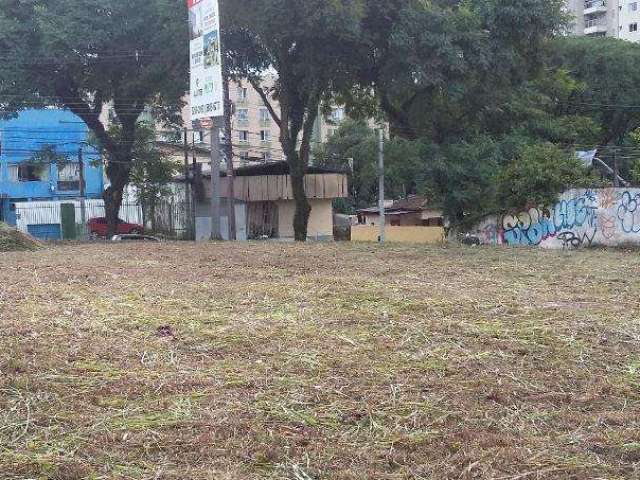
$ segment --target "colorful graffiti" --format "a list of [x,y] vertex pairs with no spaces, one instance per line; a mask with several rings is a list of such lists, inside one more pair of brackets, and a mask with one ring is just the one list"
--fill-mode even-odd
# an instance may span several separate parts
[[[561,242],[564,248],[570,247],[576,248],[586,243],[591,244],[597,230],[597,214],[596,195],[591,191],[586,191],[583,195],[573,198],[560,200],[553,209],[539,209],[535,208],[517,215],[507,215],[503,217],[502,224],[504,242],[509,245],[516,245],[537,246],[547,239],[556,238]],[[585,232],[575,233],[575,229],[581,229]]]
[[489,218],[476,228],[477,234],[484,244],[504,244],[516,246],[540,246],[546,248],[573,249],[597,245],[640,244],[640,189],[608,189],[572,190],[565,192],[553,207],[545,208],[534,208],[515,214]]
[[618,217],[621,222],[621,225],[624,232],[629,233],[640,233],[640,193],[633,193],[629,191],[625,191],[622,195],[618,209]]

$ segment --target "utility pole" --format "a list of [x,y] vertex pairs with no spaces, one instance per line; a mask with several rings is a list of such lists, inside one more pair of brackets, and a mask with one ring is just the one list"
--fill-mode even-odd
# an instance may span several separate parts
[[186,216],[188,219],[189,236],[193,234],[195,239],[195,225],[192,221],[193,216],[191,214],[192,205],[194,205],[191,192],[190,165],[188,134],[188,130],[185,126],[183,133],[184,151],[184,168],[185,190]]
[[[82,231],[85,232],[87,228],[86,221],[87,223],[86,214],[86,205],[85,201],[86,193],[86,187],[84,165],[83,154],[83,150],[81,146],[78,151],[79,173],[79,179],[80,201],[80,214],[82,227]],[[86,233],[82,236],[86,237]]]
[[210,240],[215,241],[222,240],[221,231],[221,196],[220,187],[221,183],[220,178],[220,145],[219,128],[218,123],[214,121],[210,131],[211,155],[211,235]]
[[225,151],[227,170],[228,194],[227,202],[228,212],[227,210],[229,240],[233,241],[237,239],[236,227],[235,204],[234,179],[233,154],[232,133],[232,122],[231,118],[232,112],[232,106],[230,98],[229,77],[225,64],[223,75],[223,91],[225,106],[224,112],[225,116]]
[[614,147],[613,153],[614,167],[614,180],[613,184],[615,188],[619,188],[620,186],[619,166],[618,159],[617,151],[617,147]]
[[385,136],[384,128],[380,127],[378,131],[379,141],[379,159],[378,163],[379,187],[379,209],[380,229],[379,242],[384,245],[385,242],[385,229],[386,225],[385,206],[385,183],[384,160],[384,134]]

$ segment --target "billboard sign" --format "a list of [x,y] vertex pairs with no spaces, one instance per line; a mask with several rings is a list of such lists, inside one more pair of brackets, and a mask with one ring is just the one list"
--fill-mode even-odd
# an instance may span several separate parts
[[220,117],[224,115],[223,84],[221,57],[220,25],[218,0],[187,0],[189,12],[190,48],[190,66],[191,78],[190,99],[192,120],[199,120],[205,118]]

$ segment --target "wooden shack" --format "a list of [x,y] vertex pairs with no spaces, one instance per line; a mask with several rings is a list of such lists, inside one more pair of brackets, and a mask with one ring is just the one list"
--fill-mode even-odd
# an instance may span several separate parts
[[[233,183],[233,197],[230,190],[231,180],[224,172],[221,181],[221,195],[223,199],[223,216],[231,197],[235,205],[237,239],[277,238],[286,240],[294,237],[293,222],[295,206],[288,164],[284,161],[265,164],[237,168],[234,172]],[[346,173],[324,167],[310,167],[305,179],[305,189],[312,209],[309,221],[308,238],[320,240],[333,238],[333,201],[337,198],[348,197],[348,183]],[[198,203],[196,211],[197,238],[207,238],[210,233],[210,209],[211,189],[210,174],[203,176],[203,197]],[[223,237],[228,231],[228,220],[223,217]]]

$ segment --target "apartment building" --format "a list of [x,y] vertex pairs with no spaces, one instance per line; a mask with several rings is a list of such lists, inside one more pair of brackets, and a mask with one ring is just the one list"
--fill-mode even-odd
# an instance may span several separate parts
[[[280,130],[259,94],[247,80],[242,80],[235,82],[231,82],[229,92],[232,105],[232,133],[231,138],[234,154],[234,166],[238,167],[249,164],[276,162],[286,160],[279,140]],[[339,127],[346,117],[345,109],[341,107],[334,107],[327,113],[319,112],[318,119],[314,127],[312,140],[314,144],[326,142]],[[189,140],[197,146],[208,146],[210,141],[208,132],[191,132]],[[188,105],[183,110],[182,118],[185,125],[191,125],[190,109]],[[276,79],[275,76],[267,76],[263,81],[262,85],[267,88],[272,87]],[[270,104],[279,116],[280,108],[277,101],[271,100]]]
[[638,27],[640,20],[639,0],[567,0],[567,9],[573,16],[573,21],[571,25],[571,32],[575,35],[581,35],[599,37],[612,37],[632,41],[640,41],[640,34]]

